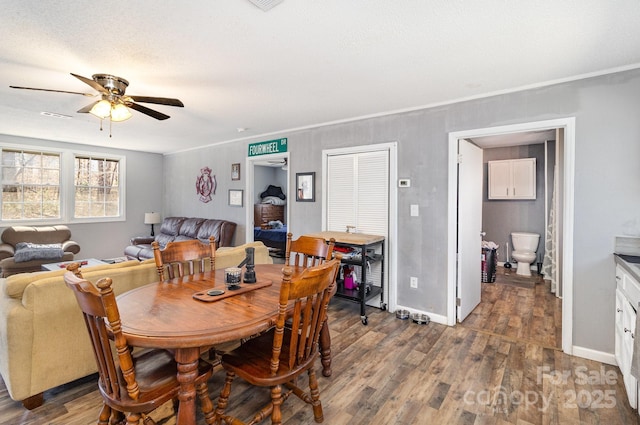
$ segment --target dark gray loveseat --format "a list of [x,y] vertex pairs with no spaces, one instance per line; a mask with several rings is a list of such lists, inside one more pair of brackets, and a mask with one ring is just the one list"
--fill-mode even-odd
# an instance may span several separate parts
[[143,260],[153,258],[153,252],[151,244],[155,239],[159,244],[162,249],[168,242],[194,239],[198,239],[205,243],[208,243],[209,237],[213,235],[216,241],[217,247],[227,247],[232,246],[236,223],[224,220],[215,219],[178,217],[168,217],[163,220],[160,230],[155,237],[135,237],[131,239],[131,245],[126,247],[123,254],[129,259]]

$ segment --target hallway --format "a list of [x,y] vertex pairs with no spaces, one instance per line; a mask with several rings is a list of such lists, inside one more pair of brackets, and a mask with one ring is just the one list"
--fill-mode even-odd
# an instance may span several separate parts
[[460,325],[467,328],[500,336],[517,341],[537,343],[546,348],[561,349],[562,337],[562,300],[550,292],[550,283],[534,273],[531,277],[516,276],[515,269],[506,269],[502,267],[497,267],[495,283],[482,283],[481,296],[481,302]]

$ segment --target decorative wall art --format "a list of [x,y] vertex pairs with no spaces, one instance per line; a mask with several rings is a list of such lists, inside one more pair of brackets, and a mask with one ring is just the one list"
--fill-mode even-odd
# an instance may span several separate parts
[[211,174],[212,170],[208,167],[200,168],[201,175],[197,177],[196,182],[196,191],[199,196],[199,200],[204,203],[208,203],[212,200],[211,195],[215,195],[217,184],[215,176]]
[[298,201],[315,202],[315,172],[310,172],[306,173],[296,173],[296,200]]
[[243,205],[243,190],[238,190],[230,189],[229,192],[229,205],[232,206],[238,206],[242,207]]
[[231,167],[231,180],[240,180],[240,163],[233,163]]

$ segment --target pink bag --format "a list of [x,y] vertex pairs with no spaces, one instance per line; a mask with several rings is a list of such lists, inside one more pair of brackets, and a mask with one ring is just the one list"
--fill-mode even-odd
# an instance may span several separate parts
[[352,290],[357,288],[357,286],[354,280],[353,268],[345,265],[343,269],[344,273],[344,288],[347,289]]
[[351,290],[356,288],[356,286],[353,279],[353,276],[349,275],[350,276],[345,276],[344,283],[344,287],[345,289],[349,289]]

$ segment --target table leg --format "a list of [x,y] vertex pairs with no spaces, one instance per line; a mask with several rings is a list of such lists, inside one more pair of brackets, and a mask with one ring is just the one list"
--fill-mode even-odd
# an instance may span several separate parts
[[179,402],[178,413],[176,423],[178,425],[196,425],[196,405],[195,401],[196,393],[195,382],[198,375],[198,366],[200,351],[197,347],[195,348],[184,348],[176,349],[175,356],[178,371],[177,378],[180,384],[180,388],[178,396]]
[[320,347],[321,363],[323,367],[322,373],[324,377],[328,377],[332,375],[331,366],[331,339],[330,335],[328,321],[328,317],[323,324],[320,333],[320,341],[319,339]]

